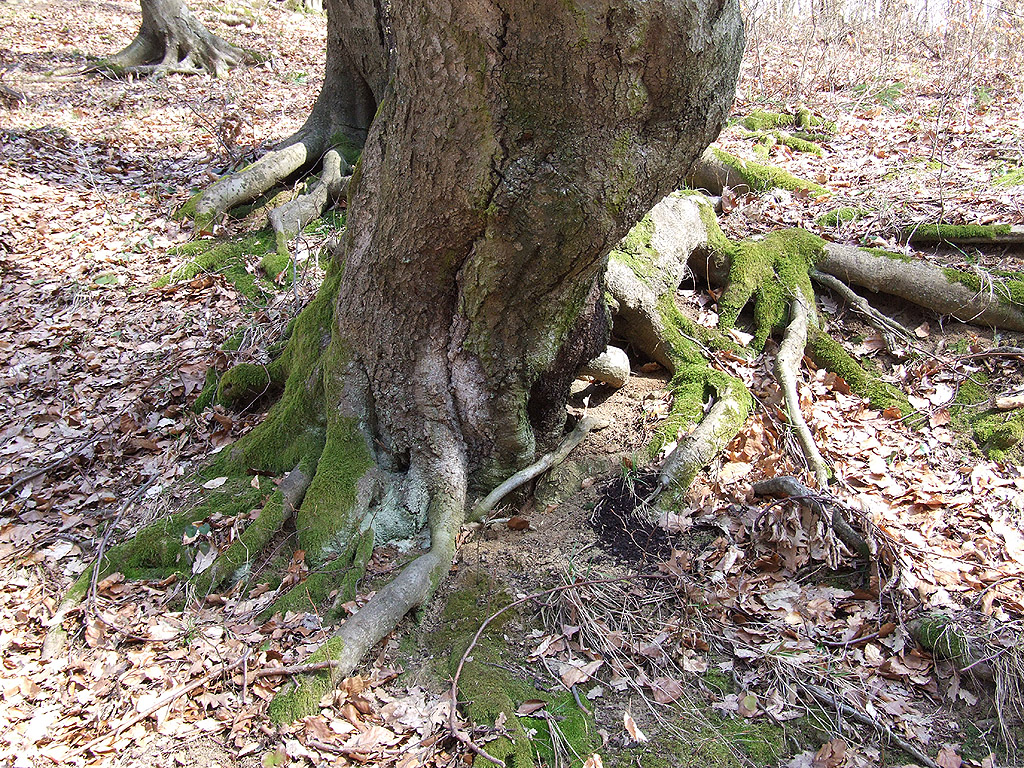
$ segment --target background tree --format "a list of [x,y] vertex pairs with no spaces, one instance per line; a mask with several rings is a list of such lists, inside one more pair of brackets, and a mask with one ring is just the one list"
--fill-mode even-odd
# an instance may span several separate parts
[[231,67],[256,62],[254,55],[225,41],[208,30],[182,0],[141,0],[142,22],[139,32],[128,46],[103,61],[101,67],[140,74],[165,73],[197,74],[205,71],[221,77]]

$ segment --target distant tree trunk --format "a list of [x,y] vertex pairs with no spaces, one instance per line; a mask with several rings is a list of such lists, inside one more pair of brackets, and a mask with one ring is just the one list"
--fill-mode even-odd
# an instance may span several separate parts
[[101,67],[145,74],[160,72],[199,73],[205,71],[221,77],[232,66],[251,63],[255,60],[251,54],[228,43],[208,30],[182,0],[141,0],[142,24],[139,33],[127,47],[102,62]]

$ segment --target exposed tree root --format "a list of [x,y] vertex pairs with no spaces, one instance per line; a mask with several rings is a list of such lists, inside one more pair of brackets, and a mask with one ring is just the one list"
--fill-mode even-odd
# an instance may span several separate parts
[[289,256],[288,242],[298,234],[309,223],[319,217],[328,206],[334,204],[345,194],[348,181],[351,177],[352,169],[337,150],[331,149],[324,156],[321,175],[308,191],[273,209],[269,215],[269,220],[275,232],[278,254],[282,256]]
[[810,274],[813,281],[824,286],[841,297],[852,307],[864,317],[865,321],[881,333],[885,339],[889,350],[893,351],[897,346],[896,342],[897,338],[910,343],[914,338],[912,332],[893,319],[874,308],[869,302],[836,277],[815,270]]
[[899,297],[940,314],[951,316],[963,322],[1024,332],[1024,308],[1017,301],[1014,293],[997,278],[990,278],[986,284],[981,276],[941,269],[921,260],[839,244],[827,243],[816,268],[849,284]]
[[[808,488],[796,478],[788,476],[782,476],[759,481],[753,485],[754,494],[777,496],[785,498],[793,498],[805,503],[823,519],[827,521],[839,539],[852,551],[869,560],[871,556],[871,548],[867,541],[861,536],[843,516],[841,508],[838,504],[831,503],[829,497]],[[832,509],[831,513],[827,512],[829,505]]]
[[1024,244],[1024,225],[959,225],[937,224],[917,224],[903,228],[903,239],[914,245],[932,245],[942,243],[953,245],[995,246]]
[[166,9],[163,3],[143,3],[143,22],[139,33],[128,46],[92,67],[90,71],[104,71],[116,74],[156,75],[171,74],[199,74],[207,72],[220,78],[232,67],[256,63],[258,57],[225,41],[209,31],[183,3],[170,3]]
[[811,320],[811,314],[802,296],[796,294],[790,302],[791,319],[775,360],[774,371],[782,391],[788,419],[796,434],[806,461],[820,488],[827,488],[829,476],[827,464],[821,454],[802,414],[797,383],[798,370],[807,342],[808,325]]
[[194,210],[183,210],[184,215],[194,214],[197,227],[204,230],[219,216],[237,205],[251,201],[282,182],[320,156],[326,143],[326,139],[315,131],[298,136],[295,140],[276,150],[269,152],[254,163],[240,172],[223,177],[203,192],[194,203]]
[[470,516],[471,520],[482,520],[510,493],[555,466],[563,462],[567,457],[583,440],[590,431],[596,427],[592,417],[584,416],[570,434],[566,436],[555,451],[546,454],[529,466],[517,472],[490,492],[486,497],[476,504]]

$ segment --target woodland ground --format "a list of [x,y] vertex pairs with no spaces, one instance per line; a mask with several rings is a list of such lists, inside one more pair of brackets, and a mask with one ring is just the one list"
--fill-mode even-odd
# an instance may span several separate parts
[[[322,761],[403,766],[459,764],[464,756],[445,732],[448,703],[434,676],[422,673],[449,644],[439,606],[402,631],[322,705],[321,715],[279,728],[267,719],[266,702],[285,678],[266,674],[269,667],[302,663],[328,635],[318,616],[289,614],[258,624],[252,618],[271,596],[256,572],[248,589],[222,595],[191,595],[184,584],[104,580],[74,620],[82,627],[65,656],[43,663],[40,646],[63,590],[107,546],[189,499],[181,479],[259,420],[259,414],[192,409],[210,367],[266,359],[267,349],[318,283],[316,258],[331,228],[320,225],[299,238],[300,279],[256,307],[219,273],[156,290],[149,286],[183,261],[172,249],[195,235],[171,217],[191,192],[295,130],[309,111],[323,70],[324,19],[270,4],[192,4],[210,28],[232,42],[273,54],[268,63],[215,80],[175,76],[137,81],[52,74],[121,48],[137,31],[138,7],[128,2],[0,1],[0,71],[28,103],[0,108],[0,488],[43,469],[0,499],[0,761],[14,765],[298,765]],[[646,436],[667,410],[664,376],[640,359],[624,390],[584,389],[572,402],[605,422],[527,503],[501,513],[511,520],[469,530],[446,588],[472,594],[481,621],[503,601],[572,580],[655,572],[667,578],[585,586],[532,603],[501,629],[502,663],[539,690],[517,703],[553,765],[580,765],[590,754],[572,755],[566,707],[593,711],[589,741],[607,764],[666,764],[840,766],[914,761],[849,714],[852,707],[947,766],[1019,763],[981,683],[917,646],[902,623],[921,608],[938,608],[988,629],[996,645],[1024,614],[1024,473],[1012,456],[1000,464],[979,454],[951,429],[949,407],[962,381],[982,370],[1004,396],[1020,393],[1021,362],[978,355],[996,340],[982,330],[888,306],[918,336],[921,356],[895,356],[837,300],[822,307],[856,355],[876,360],[929,419],[920,431],[868,407],[833,376],[807,370],[802,392],[806,416],[836,474],[839,498],[868,518],[885,546],[884,571],[841,555],[824,527],[795,508],[752,498],[753,480],[803,471],[790,458],[777,386],[766,363],[722,357],[717,363],[744,381],[766,407],[690,490],[686,505],[655,527],[632,518]],[[800,224],[836,240],[900,249],[894,225],[914,221],[1024,224],[1024,186],[998,183],[1024,164],[1021,63],[1004,48],[954,25],[947,35],[916,36],[884,25],[852,29],[789,29],[754,23],[734,114],[807,105],[838,124],[821,157],[774,146],[769,161],[829,187],[825,199],[784,192],[727,198],[722,227],[737,238]],[[1021,252],[950,250],[927,255],[947,265],[1020,268]],[[678,302],[698,322],[713,322],[714,297],[685,287]],[[195,539],[207,549],[231,536],[239,520],[211,518]],[[821,229],[814,218],[842,205],[875,212],[857,221]],[[402,553],[392,546],[374,554],[366,589],[400,562]],[[733,125],[717,145],[753,158],[751,140]],[[560,702],[534,711],[530,702],[548,691]],[[299,555],[290,564],[296,582],[307,568]]]

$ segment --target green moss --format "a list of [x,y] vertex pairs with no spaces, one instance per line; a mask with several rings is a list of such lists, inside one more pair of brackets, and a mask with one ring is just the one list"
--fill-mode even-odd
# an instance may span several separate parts
[[[319,702],[325,695],[333,690],[337,682],[333,673],[329,670],[316,674],[303,675],[287,690],[280,692],[272,699],[268,708],[268,714],[275,723],[282,724],[290,723],[320,711]],[[338,658],[344,646],[340,638],[331,638],[313,654],[308,658],[307,663],[315,663]]]
[[200,191],[191,195],[185,203],[174,212],[172,218],[177,221],[194,220],[196,216],[196,208],[198,203],[201,198],[203,193]]
[[853,222],[871,216],[873,212],[857,207],[838,207],[819,216],[815,219],[815,223],[819,226],[833,228],[843,224]]
[[1006,411],[981,406],[991,403],[992,395],[988,387],[988,377],[979,371],[960,383],[951,409],[952,425],[960,432],[970,435],[979,448],[991,459],[1001,461],[1011,458],[1018,459],[1021,453],[1018,447],[1024,438],[1024,409],[1013,409]]
[[827,194],[827,189],[816,183],[801,179],[781,169],[744,160],[718,149],[712,149],[713,154],[718,160],[741,176],[749,188],[755,192],[764,192],[777,188],[794,191],[799,190],[806,190],[815,195]]
[[1011,229],[1010,225],[972,225],[924,224],[905,227],[902,231],[902,237],[910,242],[938,242],[955,243],[970,240],[991,240],[1000,235],[1010,234]]
[[609,257],[626,264],[640,279],[650,279],[655,273],[654,260],[657,256],[657,252],[653,247],[651,243],[655,230],[655,226],[649,214],[643,217],[629,232],[611,253]]
[[897,261],[905,263],[913,263],[917,261],[916,258],[907,254],[895,252],[880,248],[870,247],[861,249],[879,258],[883,258]]
[[278,276],[285,272],[285,277],[284,284],[289,284],[294,279],[295,273],[295,267],[294,262],[289,253],[286,244],[283,253],[279,247],[277,251],[264,255],[260,262],[260,268],[268,280],[276,281]]
[[[510,673],[507,668],[521,661],[505,639],[508,626],[522,618],[514,609],[506,611],[489,624],[474,647],[459,679],[460,701],[471,721],[491,726],[500,715],[506,716],[505,728],[510,736],[488,741],[486,750],[512,768],[532,768],[535,764],[535,750],[543,758],[550,745],[548,722],[538,717],[520,718],[514,713],[524,701],[534,699],[548,702],[548,712],[561,719],[557,724],[572,750],[583,756],[590,755],[599,743],[596,727],[588,716],[577,708],[571,693],[564,691],[554,694],[535,688],[527,679]],[[438,628],[424,637],[424,647],[442,654],[436,673],[443,678],[453,675],[462,656],[476,632],[487,618],[510,603],[511,599],[505,589],[486,574],[478,571],[461,572],[438,620]],[[537,729],[537,736],[531,740],[527,728]]]
[[224,373],[217,388],[216,398],[219,403],[234,409],[243,409],[251,407],[256,401],[280,388],[282,382],[273,380],[271,372],[278,370],[265,365],[242,363],[234,366]]
[[731,329],[742,310],[753,297],[754,303],[755,335],[754,346],[760,350],[771,332],[785,323],[791,298],[799,291],[809,303],[815,300],[809,276],[810,271],[823,255],[824,241],[806,230],[791,229],[772,233],[758,241],[745,241],[731,246],[729,282],[719,301],[719,328]]
[[188,260],[169,274],[154,281],[153,287],[158,288],[177,282],[187,281],[203,274],[222,273],[241,294],[254,303],[266,303],[273,285],[258,279],[246,270],[246,261],[249,256],[262,256],[273,251],[275,242],[272,234],[266,230],[236,241],[220,241],[208,239],[197,240],[170,250],[170,255],[184,257]]
[[200,594],[205,593],[207,586],[217,588],[230,579],[243,577],[245,572],[249,570],[255,557],[259,556],[272,539],[284,524],[284,509],[283,496],[280,490],[275,490],[265,502],[256,519],[249,522],[240,536],[229,546],[227,550],[219,555],[209,570],[202,575],[197,588]]
[[784,729],[767,721],[736,718],[723,718],[714,714],[705,715],[679,706],[674,709],[672,721],[679,735],[661,733],[630,753],[630,765],[641,765],[645,768],[676,768],[680,766],[700,766],[704,768],[737,768],[748,765],[767,766],[778,765],[788,753]]
[[763,110],[753,110],[746,116],[739,121],[742,126],[752,131],[770,131],[774,129],[796,128],[806,130],[812,128],[818,128],[822,134],[831,134],[835,132],[836,127],[834,122],[828,121],[816,116],[810,110],[802,108],[794,115]]
[[259,621],[267,621],[274,613],[301,612],[313,612],[331,619],[341,618],[341,605],[356,597],[359,582],[364,578],[366,565],[372,555],[374,544],[374,530],[370,529],[351,538],[346,548],[339,556],[328,562],[314,567],[305,580],[292,588],[261,613]]
[[795,135],[784,132],[778,131],[773,134],[777,142],[790,148],[795,151],[813,154],[820,157],[824,154],[823,150],[817,143]]
[[1008,187],[1013,186],[1019,186],[1024,185],[1024,167],[1010,170],[994,178],[993,182],[995,185]]
[[810,355],[816,364],[843,378],[853,391],[868,400],[872,407],[882,411],[894,408],[913,425],[921,422],[920,416],[912,407],[904,394],[900,390],[870,374],[856,361],[847,352],[838,341],[826,332],[814,329],[809,332],[807,348]]
[[997,296],[1004,305],[1024,310],[1024,275],[1015,272],[999,271],[985,275],[953,269],[946,268],[942,270],[948,280],[964,285],[973,291],[989,293]]
[[203,388],[192,406],[191,410],[197,414],[201,413],[212,404],[217,394],[218,384],[218,376],[215,368],[212,366],[207,369]]

